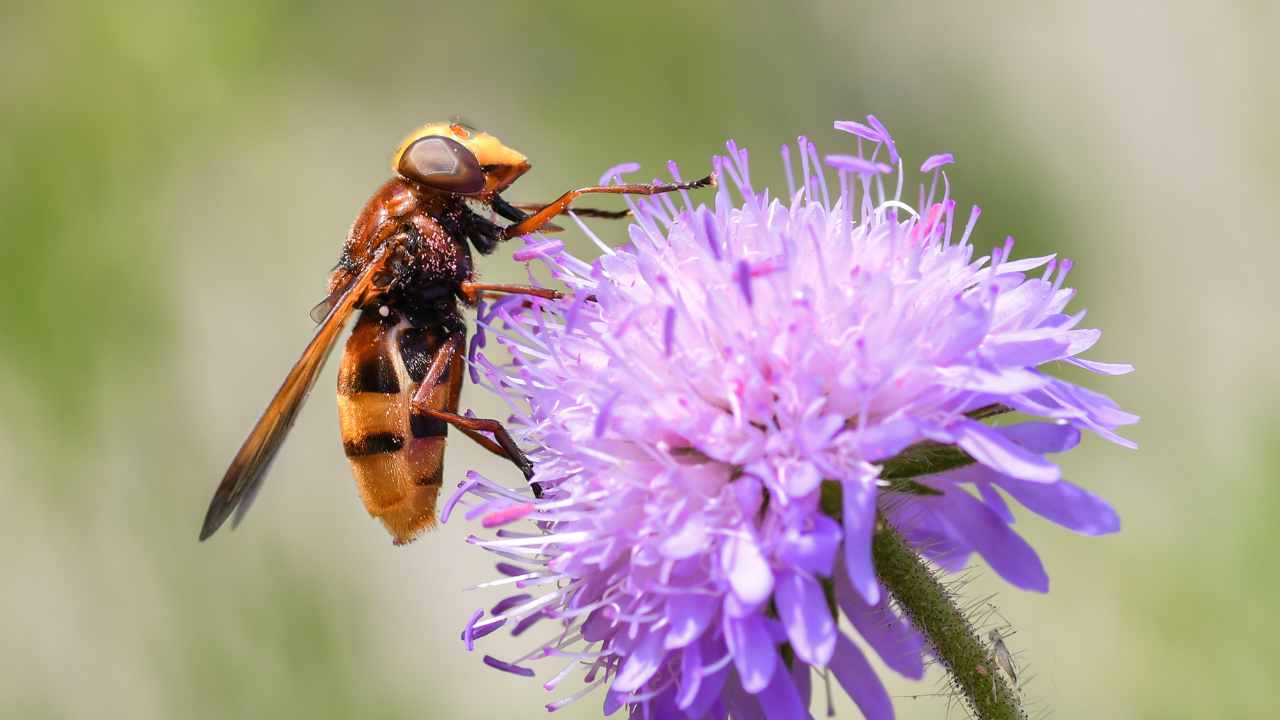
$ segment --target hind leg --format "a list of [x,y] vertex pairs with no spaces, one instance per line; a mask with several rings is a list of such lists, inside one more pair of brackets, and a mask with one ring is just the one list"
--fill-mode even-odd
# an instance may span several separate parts
[[[449,412],[427,408],[423,408],[416,411],[448,424],[458,429],[494,454],[509,459],[522,473],[527,481],[531,481],[534,471],[532,463],[514,441],[506,429],[499,421],[491,419],[470,418]],[[529,482],[535,497],[542,498],[542,487],[536,482]],[[492,433],[493,440],[479,433]]]

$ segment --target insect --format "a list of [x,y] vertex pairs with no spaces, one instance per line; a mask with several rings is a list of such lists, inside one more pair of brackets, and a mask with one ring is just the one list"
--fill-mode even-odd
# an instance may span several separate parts
[[[478,283],[470,248],[487,256],[504,240],[543,229],[581,195],[596,193],[651,195],[714,185],[714,175],[690,183],[593,186],[571,190],[547,205],[513,205],[500,194],[531,168],[527,158],[492,135],[456,122],[422,125],[403,141],[392,157],[393,176],[371,196],[354,222],[329,281],[327,296],[311,311],[318,329],[230,464],[209,505],[199,537],[205,541],[234,514],[233,526],[243,518],[349,316],[359,312],[339,366],[337,396],[343,446],[367,511],[381,521],[397,545],[409,542],[434,524],[448,427],[453,427],[520,468],[535,495],[542,495],[530,462],[500,422],[457,414],[465,361],[466,328],[460,305],[475,306],[483,293],[512,293],[557,299],[557,292],[527,286]],[[471,209],[476,205],[512,222],[504,227]],[[619,218],[627,213],[585,210],[583,214]]]
[[993,629],[988,633],[988,637],[992,645],[994,656],[997,663],[1011,679],[1015,687],[1017,686],[1017,669],[1012,655],[1004,642],[1004,638],[998,629]]

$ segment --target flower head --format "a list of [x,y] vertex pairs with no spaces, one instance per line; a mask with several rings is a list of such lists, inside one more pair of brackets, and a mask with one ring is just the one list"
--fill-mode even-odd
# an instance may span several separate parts
[[[1086,534],[1115,531],[1119,521],[1104,502],[1064,480],[1046,454],[1069,449],[1084,428],[1126,445],[1113,428],[1137,420],[1103,396],[1052,376],[1041,367],[1058,360],[1109,375],[1131,368],[1078,359],[1100,336],[1064,310],[1074,292],[1063,285],[1071,264],[1051,257],[1011,260],[1012,241],[979,258],[970,240],[978,209],[960,226],[944,170],[952,156],[932,155],[919,169],[926,177],[916,210],[902,200],[904,164],[884,125],[873,118],[835,124],[856,137],[857,154],[821,156],[805,138],[782,152],[790,180],[786,198],[754,189],[745,152],[730,141],[727,156],[713,160],[722,184],[711,206],[662,196],[634,201],[629,245],[585,263],[554,240],[531,237],[516,258],[539,261],[570,293],[560,302],[511,296],[484,309],[471,355],[473,376],[511,402],[513,433],[534,459],[542,499],[472,473],[458,495],[497,537],[471,539],[501,557],[499,585],[513,591],[486,614],[478,610],[463,632],[467,644],[504,626],[536,638],[528,655],[507,661],[485,658],[495,668],[532,675],[532,660],[555,659],[546,689],[577,685],[549,710],[606,685],[606,713],[627,705],[643,717],[806,716],[813,674],[839,682],[868,718],[892,717],[890,699],[860,650],[836,625],[840,613],[891,669],[913,678],[923,674],[924,641],[889,603],[871,560],[871,536],[877,522],[889,522],[943,567],[955,567],[976,551],[1005,579],[1024,589],[1047,590],[1047,576],[1032,548],[1008,527],[1012,519],[1000,490],[1052,521]],[[1041,419],[993,426],[982,420],[1012,409]],[[906,473],[941,449],[950,449],[949,463]],[[487,338],[510,353],[510,360],[483,351]],[[624,166],[608,172],[605,182],[635,169]]]

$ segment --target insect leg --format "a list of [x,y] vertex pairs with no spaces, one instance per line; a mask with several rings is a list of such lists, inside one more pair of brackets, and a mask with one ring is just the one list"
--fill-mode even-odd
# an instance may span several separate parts
[[[520,222],[528,217],[527,212],[538,212],[548,207],[549,203],[509,203],[498,195],[494,195],[490,201],[492,209],[502,217],[513,222]],[[615,211],[578,207],[573,210],[578,216],[611,219],[620,219],[630,216],[630,210],[623,210]]]
[[[475,433],[484,432],[491,433],[502,451],[500,455],[507,457],[524,475],[527,480],[531,480],[534,473],[532,464],[499,421],[491,419],[470,418],[445,411],[423,408],[420,412],[457,428],[474,439],[478,439]],[[530,483],[536,498],[542,496],[542,488],[537,482]],[[481,442],[482,446],[492,450],[491,440],[489,443]]]
[[490,452],[504,459],[508,457],[507,453],[497,442],[478,432],[463,428],[457,428],[465,435]]
[[616,194],[653,195],[681,190],[694,189],[715,185],[715,175],[710,175],[694,182],[673,184],[665,183],[643,184],[627,184],[603,186],[591,186],[568,191],[559,198],[532,215],[509,226],[503,232],[504,239],[525,235],[537,231],[549,222],[551,218],[566,211],[574,200],[585,194]]
[[[573,207],[573,212],[580,217],[589,217],[607,219],[621,219],[631,216],[631,211],[627,209],[619,210],[606,210],[594,208]],[[547,203],[512,203],[515,208],[525,211],[535,212],[540,211],[551,205]]]
[[[533,466],[499,421],[464,417],[452,412],[431,406],[430,401],[434,389],[444,378],[452,362],[463,362],[461,353],[463,338],[462,333],[454,333],[436,351],[429,368],[411,400],[411,414],[415,416],[425,416],[454,426],[487,449],[511,460],[529,481],[533,475]],[[536,498],[542,496],[541,486],[537,483],[530,483]],[[483,436],[479,432],[487,432],[495,436],[492,440]]]
[[512,284],[492,284],[463,281],[460,285],[460,294],[469,305],[474,305],[479,299],[480,293],[487,292],[530,295],[552,300],[562,299],[563,295],[558,291],[526,285]]
[[482,447],[497,456],[505,459],[509,459],[508,452],[499,444],[492,439],[477,431],[462,427],[457,427],[461,432]]
[[441,381],[453,360],[460,357],[460,352],[464,342],[463,336],[459,333],[453,333],[436,350],[430,366],[413,397],[411,402],[415,409],[426,404],[434,387]]

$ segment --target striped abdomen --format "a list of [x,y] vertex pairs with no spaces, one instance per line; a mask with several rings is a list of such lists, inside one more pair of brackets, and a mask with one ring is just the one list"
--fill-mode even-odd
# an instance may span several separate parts
[[[339,369],[337,395],[343,445],[365,505],[370,514],[380,519],[397,544],[407,543],[434,524],[439,491],[441,487],[447,424],[428,416],[411,414],[411,400],[445,340],[442,331],[414,326],[393,314],[382,318],[376,310],[364,310],[351,333]],[[429,396],[429,407],[453,413],[458,406],[463,374],[461,357],[455,357]]]

